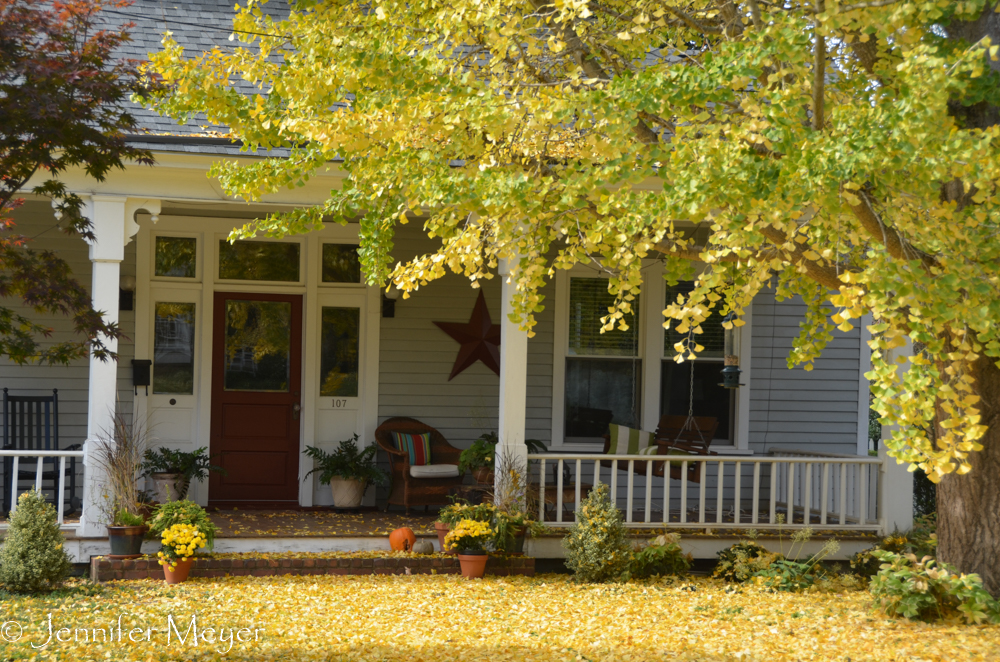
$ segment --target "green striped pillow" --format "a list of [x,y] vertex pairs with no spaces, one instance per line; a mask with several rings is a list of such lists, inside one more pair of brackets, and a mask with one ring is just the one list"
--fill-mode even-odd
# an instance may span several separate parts
[[609,428],[610,438],[609,454],[615,455],[636,454],[650,455],[656,453],[657,448],[654,442],[654,433],[638,430],[615,424],[611,424]]

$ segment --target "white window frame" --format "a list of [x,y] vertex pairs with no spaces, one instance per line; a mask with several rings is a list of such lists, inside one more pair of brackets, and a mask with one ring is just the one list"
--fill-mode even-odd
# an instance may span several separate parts
[[[565,422],[565,375],[569,336],[569,299],[571,278],[591,278],[607,280],[607,276],[595,268],[577,264],[573,269],[557,271],[555,279],[556,290],[555,297],[555,323],[553,349],[553,384],[551,449],[563,451],[601,451],[602,444],[595,442],[564,442]],[[644,288],[639,299],[639,313],[637,321],[639,334],[637,358],[641,363],[639,415],[643,423],[647,404],[647,393],[649,382],[649,370],[646,358],[649,334],[647,320],[651,317],[646,302],[649,296]]]
[[[643,280],[639,309],[639,352],[637,357],[642,364],[640,407],[640,419],[643,430],[654,431],[659,423],[661,366],[664,355],[665,330],[663,326],[662,310],[655,302],[665,301],[666,284],[663,278],[663,262],[649,259],[643,263]],[[571,269],[557,271],[555,278],[555,324],[553,340],[553,366],[551,424],[551,450],[568,452],[581,451],[601,451],[600,444],[589,442],[566,442],[564,437],[566,359],[568,355],[569,325],[569,301],[570,279],[582,277],[603,278],[597,268],[578,265]],[[751,370],[752,324],[752,304],[744,313],[745,324],[741,330],[740,353],[741,383],[745,385],[738,389],[734,426],[735,444],[711,445],[713,451],[726,454],[752,454],[749,445],[749,426]]]

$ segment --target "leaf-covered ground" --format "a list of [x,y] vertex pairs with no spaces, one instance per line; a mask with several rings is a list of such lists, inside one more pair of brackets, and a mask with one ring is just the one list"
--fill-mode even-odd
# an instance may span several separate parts
[[[97,586],[80,582],[45,598],[3,595],[4,620],[0,659],[79,660],[325,660],[462,662],[520,660],[1000,660],[1000,626],[933,625],[888,619],[871,612],[868,593],[857,590],[800,594],[769,593],[756,588],[733,589],[707,578],[608,585],[577,585],[564,575],[470,581],[448,576],[279,577],[189,581],[174,587],[151,581],[121,582]],[[43,648],[48,637],[50,613],[54,636]],[[200,638],[193,641],[193,618]]]

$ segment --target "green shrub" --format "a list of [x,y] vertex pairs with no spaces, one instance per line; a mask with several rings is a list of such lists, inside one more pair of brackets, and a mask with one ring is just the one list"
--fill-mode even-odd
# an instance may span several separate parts
[[157,539],[161,537],[163,532],[175,524],[186,524],[194,526],[203,534],[207,542],[207,549],[212,550],[217,529],[205,510],[197,504],[189,500],[168,502],[158,507],[149,522],[149,535]]
[[805,560],[801,559],[805,544],[810,540],[813,534],[811,527],[806,527],[795,532],[792,536],[792,543],[787,556],[776,560],[765,568],[760,569],[754,573],[755,581],[770,588],[781,591],[800,591],[811,587],[819,581],[829,578],[830,574],[821,562],[828,556],[837,552],[840,546],[836,540],[828,540],[819,551]]
[[64,548],[64,540],[59,528],[56,510],[52,505],[45,502],[44,497],[34,490],[19,495],[17,507],[10,520],[8,532],[0,551],[0,581],[9,591],[23,593],[40,592],[57,588],[72,570],[71,560]]
[[1000,604],[983,588],[981,578],[975,574],[958,574],[953,567],[947,564],[938,564],[933,558],[926,556],[919,560],[913,553],[897,554],[882,550],[872,552],[882,563],[881,568],[869,585],[877,607],[889,616],[923,620],[928,621],[951,616],[961,616],[968,623],[979,623],[983,621],[1000,622]]
[[751,579],[759,572],[766,570],[775,562],[784,558],[782,554],[771,552],[752,540],[739,542],[717,553],[719,558],[713,576],[731,582],[742,583]]
[[932,513],[928,515],[915,517],[913,528],[906,534],[895,532],[871,548],[862,551],[855,554],[850,563],[853,572],[860,577],[873,577],[880,571],[881,561],[872,553],[879,550],[900,554],[911,553],[920,559],[926,556],[935,556],[937,543],[936,532],[936,515]]
[[859,577],[872,577],[878,573],[882,562],[872,553],[876,551],[886,551],[898,554],[911,552],[910,542],[907,536],[897,532],[884,538],[871,548],[858,552],[850,559],[851,571]]
[[577,581],[588,582],[600,582],[618,580],[628,568],[633,553],[620,512],[611,501],[607,484],[601,483],[592,489],[581,505],[578,520],[563,540],[563,545],[566,551],[566,567],[575,572]]
[[676,533],[669,533],[654,538],[649,544],[634,552],[628,568],[625,574],[625,579],[642,579],[654,576],[681,575],[687,572],[691,564],[691,556],[684,554],[679,544],[680,535]]
[[829,578],[830,574],[820,562],[825,553],[821,552],[804,562],[787,559],[777,559],[767,567],[757,571],[754,576],[756,582],[779,591],[793,592],[807,589],[818,582]]
[[926,556],[936,556],[937,546],[938,542],[936,532],[936,513],[931,513],[927,515],[918,516],[914,518],[914,524],[908,535],[911,547],[910,551],[919,558]]

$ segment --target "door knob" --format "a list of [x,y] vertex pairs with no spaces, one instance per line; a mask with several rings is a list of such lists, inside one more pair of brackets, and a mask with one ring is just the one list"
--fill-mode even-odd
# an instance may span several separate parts
[[299,418],[299,413],[301,410],[301,406],[299,403],[295,403],[292,408],[293,412],[293,420],[298,420]]

